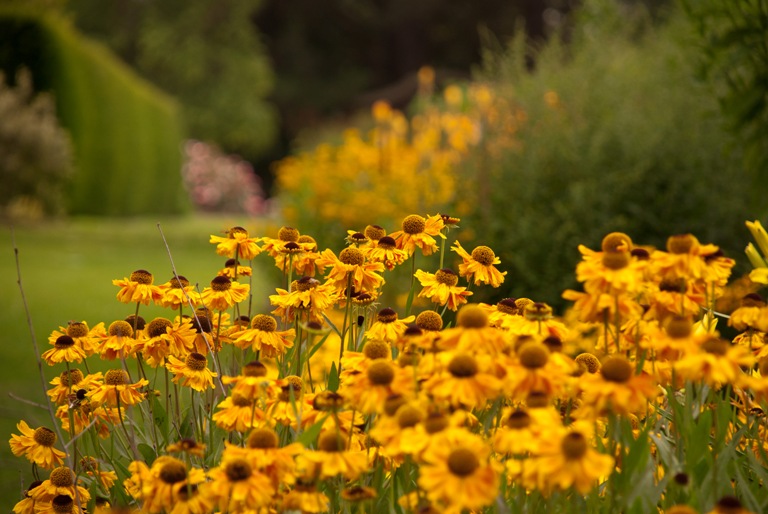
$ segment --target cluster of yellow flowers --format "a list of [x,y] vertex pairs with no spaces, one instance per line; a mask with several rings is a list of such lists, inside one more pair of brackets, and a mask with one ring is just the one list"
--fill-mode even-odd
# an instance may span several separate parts
[[275,169],[283,217],[294,226],[312,227],[332,222],[344,228],[359,223],[359,213],[365,212],[368,218],[383,224],[396,223],[402,212],[431,212],[447,210],[461,214],[467,210],[470,200],[466,194],[469,176],[462,168],[472,149],[482,145],[487,152],[497,152],[502,148],[514,145],[516,128],[526,119],[523,112],[510,106],[486,84],[472,83],[464,90],[456,86],[446,87],[441,105],[427,100],[433,76],[424,70],[420,73],[423,108],[410,119],[383,101],[376,102],[372,108],[373,128],[365,133],[355,128],[345,130],[339,144],[321,144],[311,151],[303,152],[280,161]]
[[[712,306],[725,287],[735,261],[689,234],[670,237],[665,252],[635,245],[625,233],[608,234],[599,252],[580,247],[583,257],[575,272],[584,289],[563,294],[575,301],[570,317],[557,319],[548,305],[525,298],[507,298],[494,305],[468,302],[474,286],[500,287],[507,277],[490,246],[476,246],[470,253],[457,242],[449,247],[461,260],[457,271],[443,267],[446,239],[459,220],[448,215],[408,215],[394,233],[374,224],[347,234],[347,246],[337,254],[291,226],[281,228],[276,237],[253,237],[241,226],[209,239],[227,263],[200,294],[180,275],[159,286],[144,269],[115,282],[119,301],[136,306],[135,314],[108,326],[74,322],[51,333],[43,361],[66,368],[47,391],[60,424],[53,430],[20,422],[10,441],[12,452],[51,474],[32,483],[14,509],[16,514],[106,512],[170,513],[174,514],[385,511],[462,513],[492,510],[494,505],[563,496],[615,503],[618,494],[608,486],[630,460],[627,447],[635,440],[649,441],[643,449],[654,462],[651,479],[661,484],[671,469],[659,447],[674,447],[686,428],[676,416],[681,391],[698,391],[697,415],[718,401],[732,410],[727,441],[712,440],[712,449],[730,443],[765,468],[766,428],[760,410],[768,398],[768,306],[756,295],[748,295],[729,321],[741,333],[731,342],[718,336]],[[250,260],[266,254],[283,273],[287,284],[268,297],[273,311],[252,314],[251,286],[238,280],[251,276]],[[717,485],[730,493],[716,505],[701,505],[699,496],[671,495],[654,500],[653,511],[670,514],[750,512],[737,499],[735,485]],[[432,271],[413,268],[411,298],[402,311],[378,305],[389,272],[419,254]],[[138,311],[150,301],[167,308],[176,316],[145,321]],[[89,357],[120,363],[105,373],[88,371]],[[435,306],[411,315],[416,292]],[[757,223],[758,242],[768,243],[768,236]]]

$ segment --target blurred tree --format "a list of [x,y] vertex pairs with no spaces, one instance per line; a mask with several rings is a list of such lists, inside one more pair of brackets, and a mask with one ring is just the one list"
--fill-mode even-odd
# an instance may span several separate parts
[[157,1],[129,0],[105,3],[99,0],[71,0],[68,7],[75,15],[78,26],[83,30],[105,41],[129,64],[145,77],[179,99],[192,137],[216,142],[229,152],[235,152],[250,160],[256,160],[273,142],[276,121],[275,112],[265,99],[273,84],[273,74],[251,20],[262,0],[167,0]]
[[[722,110],[730,119],[735,129],[743,138],[745,145],[745,167],[752,172],[756,184],[765,184],[768,179],[768,0],[682,0],[682,6],[698,30],[700,51],[699,60],[701,78],[715,83]],[[766,216],[768,207],[764,204],[751,206],[757,215]]]

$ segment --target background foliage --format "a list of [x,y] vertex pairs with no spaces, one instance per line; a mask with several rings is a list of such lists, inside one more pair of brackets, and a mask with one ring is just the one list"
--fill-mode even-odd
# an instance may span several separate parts
[[135,76],[103,47],[82,37],[59,15],[23,9],[5,8],[0,11],[0,67],[4,70],[15,70],[20,64],[29,66],[37,88],[55,93],[58,112],[62,124],[70,131],[75,152],[76,170],[68,199],[71,212],[81,214],[124,215],[155,212],[178,213],[186,208],[179,170],[181,165],[180,144],[183,139],[183,128],[174,101]]
[[3,185],[4,193],[0,198],[0,216],[37,218],[45,213],[57,215],[65,209],[64,192],[73,170],[72,146],[67,133],[60,125],[56,116],[54,102],[49,94],[34,94],[29,70],[21,70],[16,78],[16,88],[10,87],[5,83],[5,78],[0,75],[0,170],[0,181]]

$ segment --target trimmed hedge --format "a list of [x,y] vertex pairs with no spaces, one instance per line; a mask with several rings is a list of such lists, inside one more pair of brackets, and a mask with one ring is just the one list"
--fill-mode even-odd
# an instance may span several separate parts
[[174,101],[138,77],[102,46],[79,35],[66,19],[51,13],[40,13],[27,10],[6,8],[0,10],[0,65],[10,77],[19,65],[31,68],[36,88],[54,92],[60,122],[70,131],[75,151],[76,169],[68,200],[69,212],[76,214],[105,215],[130,215],[154,213],[180,213],[189,207],[181,180],[181,145],[185,136],[178,108]]

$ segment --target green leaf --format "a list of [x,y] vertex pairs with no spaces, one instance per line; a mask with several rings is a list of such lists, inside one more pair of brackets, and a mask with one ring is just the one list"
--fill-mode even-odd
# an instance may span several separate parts
[[300,434],[296,440],[297,442],[301,443],[304,447],[309,448],[317,439],[324,423],[328,416],[326,415],[320,419],[307,429]]
[[146,464],[151,466],[155,459],[156,459],[157,455],[155,451],[152,447],[147,444],[143,443],[139,443],[137,447],[143,458]]
[[311,358],[322,346],[326,341],[329,335],[330,334],[326,334],[323,338],[312,347],[308,354],[307,360]]
[[333,362],[329,373],[327,387],[328,390],[336,392],[339,386],[339,373],[335,362]]

